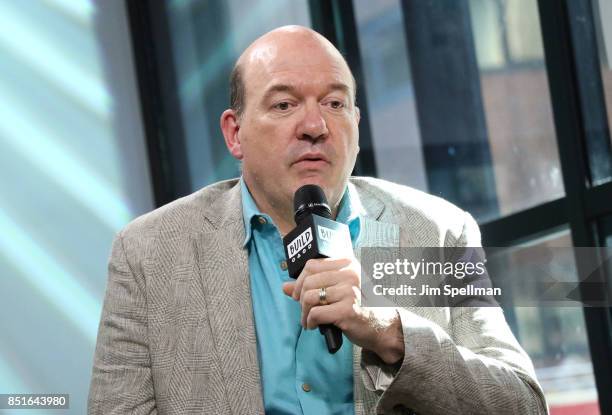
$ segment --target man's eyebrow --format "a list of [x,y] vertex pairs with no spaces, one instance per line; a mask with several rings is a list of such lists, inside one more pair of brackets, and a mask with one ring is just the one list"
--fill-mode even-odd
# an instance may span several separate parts
[[267,100],[271,96],[276,93],[279,92],[283,92],[294,93],[296,92],[295,88],[289,85],[285,84],[275,84],[268,88],[264,95],[264,100]]
[[[266,100],[275,93],[280,92],[286,92],[292,94],[297,94],[296,88],[290,85],[284,84],[275,84],[268,88],[263,97],[264,100]],[[328,85],[328,90],[333,91],[340,91],[347,94],[350,94],[351,88],[347,84],[338,82],[340,83],[332,83]]]
[[351,89],[347,84],[341,83],[331,83],[329,87],[330,90],[338,90],[347,94],[350,94]]

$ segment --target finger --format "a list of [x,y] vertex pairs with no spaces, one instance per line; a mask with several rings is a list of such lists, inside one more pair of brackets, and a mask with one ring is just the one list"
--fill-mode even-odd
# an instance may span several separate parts
[[294,290],[295,282],[286,282],[282,284],[282,289],[285,295],[290,296],[292,296]]
[[305,278],[300,291],[296,293],[294,290],[294,295],[297,295],[299,299],[306,292],[313,289],[318,289],[322,287],[329,287],[338,284],[352,285],[360,288],[360,279],[354,270],[348,268],[344,268],[336,271],[329,271],[309,276]]
[[[302,326],[306,327],[307,316],[313,307],[322,306],[320,298],[320,289],[314,289],[304,292],[301,298],[301,305],[302,309],[301,322]],[[332,285],[334,286],[327,287],[325,291],[326,304],[325,305],[334,303],[340,301],[346,296],[350,296],[352,291],[350,287],[338,285]]]
[[313,307],[309,313],[306,322],[306,329],[313,329],[324,324],[333,324],[337,326],[339,321],[342,321],[348,313],[350,306],[344,301],[329,304],[329,305]]
[[302,271],[299,275],[296,281],[296,286],[294,289],[293,296],[297,301],[302,290],[302,285],[307,276],[328,271],[338,270],[345,267],[351,263],[351,258],[341,258],[337,259],[325,258],[320,258],[316,259],[311,259],[307,261]]
[[347,257],[343,257],[341,258],[321,258],[311,259],[307,261],[304,268],[309,270],[311,274],[312,273],[318,273],[342,268],[350,264],[353,258]]

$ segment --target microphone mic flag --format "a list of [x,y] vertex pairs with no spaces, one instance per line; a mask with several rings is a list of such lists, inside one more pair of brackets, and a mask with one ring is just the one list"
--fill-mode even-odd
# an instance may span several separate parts
[[[331,220],[331,210],[323,191],[318,185],[304,185],[297,190],[294,196],[294,206],[296,227],[283,238],[283,243],[288,266],[288,274],[296,280],[309,259],[318,258],[331,258],[352,255],[352,247],[350,235],[347,225]],[[319,330],[325,338],[328,350],[332,354],[338,351],[342,345],[342,332],[335,326],[331,324],[319,325]]]

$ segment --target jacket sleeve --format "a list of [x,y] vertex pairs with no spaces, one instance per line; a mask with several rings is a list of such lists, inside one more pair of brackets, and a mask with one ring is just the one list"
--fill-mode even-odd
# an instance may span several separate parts
[[[378,394],[377,412],[386,414],[403,413],[409,408],[419,414],[547,414],[548,410],[542,390],[536,379],[534,369],[530,359],[518,343],[507,324],[501,307],[454,307],[450,309],[450,325],[448,330],[444,330],[436,323],[406,308],[397,308],[403,331],[405,352],[403,360],[395,365],[387,365],[372,352],[363,349],[361,359],[362,379],[366,388]],[[466,213],[467,218],[457,246],[480,246],[480,234],[476,222]]]
[[152,378],[148,341],[146,312],[147,308],[144,279],[136,277],[128,262],[121,233],[114,240],[109,266],[108,280],[102,314],[98,332],[88,403],[88,414],[157,414]]

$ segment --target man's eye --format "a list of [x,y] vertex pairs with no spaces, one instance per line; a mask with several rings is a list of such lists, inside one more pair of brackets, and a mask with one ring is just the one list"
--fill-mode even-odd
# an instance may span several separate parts
[[290,106],[289,102],[281,102],[279,103],[274,105],[274,108],[283,111],[287,111],[290,107]]
[[335,100],[330,102],[330,106],[334,109],[340,109],[344,107],[344,102]]

